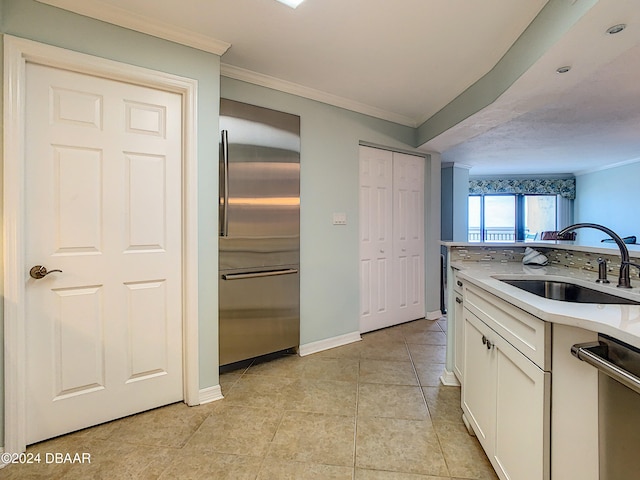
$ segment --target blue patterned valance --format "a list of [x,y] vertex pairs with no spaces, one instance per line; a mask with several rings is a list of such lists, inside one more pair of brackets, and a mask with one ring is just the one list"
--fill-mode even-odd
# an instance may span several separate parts
[[544,194],[559,195],[567,199],[575,199],[576,189],[576,183],[574,178],[570,179],[505,179],[483,180],[476,180],[470,179],[469,184],[469,193],[474,195],[507,193],[514,194]]

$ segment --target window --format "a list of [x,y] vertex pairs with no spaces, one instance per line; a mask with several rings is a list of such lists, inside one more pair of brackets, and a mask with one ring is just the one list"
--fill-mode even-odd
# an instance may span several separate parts
[[524,240],[540,240],[540,233],[544,231],[553,231],[557,230],[557,217],[556,196],[550,195],[524,195]]
[[470,195],[468,202],[469,211],[468,224],[468,242],[497,242],[532,241],[539,238],[542,231],[556,230],[556,195],[503,194]]

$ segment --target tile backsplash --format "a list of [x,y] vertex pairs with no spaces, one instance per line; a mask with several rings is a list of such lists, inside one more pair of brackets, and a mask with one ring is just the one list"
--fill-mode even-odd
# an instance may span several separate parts
[[463,261],[464,262],[521,262],[524,255],[525,247],[507,247],[493,246],[489,247],[485,246],[454,246],[449,249],[450,255],[450,261],[455,262]]
[[[618,276],[620,265],[620,255],[595,253],[549,247],[535,247],[536,250],[547,256],[550,265],[561,266],[589,271],[598,271],[598,257],[607,260],[607,270],[610,275]],[[449,249],[452,262],[522,262],[526,246],[519,247],[509,246],[482,246],[454,246]],[[633,267],[630,275],[637,277],[638,271]]]

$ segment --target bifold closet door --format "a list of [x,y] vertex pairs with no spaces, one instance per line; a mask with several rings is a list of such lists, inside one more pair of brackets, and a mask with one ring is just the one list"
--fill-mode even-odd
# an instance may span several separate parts
[[392,152],[384,150],[360,146],[360,307],[360,331],[364,332],[378,329],[393,324],[391,287],[393,287],[392,276],[393,242],[393,211],[392,207],[393,197],[393,163]]
[[424,283],[423,236],[424,158],[370,147],[360,146],[360,332],[371,331],[415,319],[424,317]]
[[425,314],[424,296],[424,158],[402,153],[393,153],[393,233],[394,307],[397,323],[423,318]]

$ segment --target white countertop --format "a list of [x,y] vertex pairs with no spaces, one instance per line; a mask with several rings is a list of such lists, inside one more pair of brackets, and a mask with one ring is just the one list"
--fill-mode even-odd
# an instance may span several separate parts
[[[611,283],[606,285],[596,283],[597,274],[577,269],[552,266],[538,267],[526,266],[516,262],[455,262],[450,265],[459,270],[459,278],[485,290],[545,321],[576,327],[609,335],[640,349],[640,306],[629,305],[585,304],[552,300],[541,297],[503,282],[493,277],[504,278],[523,278],[532,279],[541,278],[572,282],[583,286],[640,302],[640,280],[632,278],[632,289],[621,289],[616,287],[617,278],[610,277]],[[459,242],[454,246],[462,246]],[[526,244],[530,246],[539,244]]]

